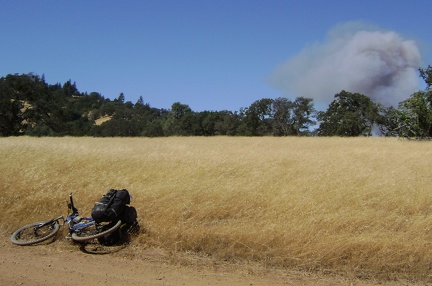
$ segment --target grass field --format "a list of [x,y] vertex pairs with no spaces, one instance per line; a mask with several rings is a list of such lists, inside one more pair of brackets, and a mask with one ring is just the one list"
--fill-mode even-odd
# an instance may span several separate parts
[[221,261],[251,261],[265,266],[310,271],[316,271],[384,280],[405,279],[412,281],[431,282],[432,260],[432,173],[432,143],[380,138],[254,138],[232,137],[136,138],[0,138],[0,228],[7,236],[21,225],[66,213],[66,201],[71,191],[82,214],[88,215],[95,201],[110,188],[126,188],[131,192],[143,231],[133,242],[143,247],[156,246],[172,252],[185,252],[208,256]]

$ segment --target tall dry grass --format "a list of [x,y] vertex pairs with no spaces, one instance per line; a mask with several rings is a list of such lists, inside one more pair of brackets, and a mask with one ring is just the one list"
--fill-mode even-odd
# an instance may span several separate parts
[[404,279],[431,281],[432,253],[432,195],[430,189],[432,181],[432,146],[430,142],[412,142],[394,139],[374,138],[242,138],[235,137],[146,138],[0,138],[0,228],[9,235],[15,229],[25,223],[41,220],[65,213],[67,194],[71,191],[82,214],[89,214],[94,202],[110,188],[127,188],[134,196],[132,204],[137,208],[141,226],[145,231],[133,242],[144,247],[157,246],[173,252],[195,252],[223,260],[259,262],[264,265],[294,269],[326,271],[380,279]]

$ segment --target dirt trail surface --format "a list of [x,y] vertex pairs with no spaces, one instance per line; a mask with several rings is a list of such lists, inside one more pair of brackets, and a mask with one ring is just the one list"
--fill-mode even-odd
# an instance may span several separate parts
[[27,246],[17,246],[12,244],[7,237],[2,237],[0,244],[0,285],[130,285],[247,285],[373,285],[364,281],[351,281],[336,277],[319,277],[299,272],[279,271],[271,272],[253,273],[245,267],[237,267],[229,266],[213,267],[193,265],[183,266],[170,262],[155,250],[145,249],[140,253],[141,259],[132,258],[121,255],[122,251],[130,252],[129,245],[115,253],[95,254],[98,247],[93,245],[95,253],[88,253],[91,249],[81,249],[76,245],[57,241],[47,245]]

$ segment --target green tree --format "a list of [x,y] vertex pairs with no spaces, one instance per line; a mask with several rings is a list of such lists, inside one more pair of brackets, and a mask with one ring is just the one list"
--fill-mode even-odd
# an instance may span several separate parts
[[419,91],[410,96],[411,97],[404,101],[399,104],[400,116],[400,121],[404,122],[404,125],[401,125],[402,134],[409,137],[428,138],[432,138],[432,91]]
[[234,112],[226,110],[223,110],[218,112],[218,119],[216,123],[215,124],[215,135],[227,135],[232,136],[237,135],[237,129],[240,123],[240,117],[238,113],[239,112]]
[[351,93],[344,90],[335,95],[335,99],[331,103],[327,111],[318,113],[318,118],[320,125],[317,131],[319,136],[349,136],[372,135],[372,129],[374,124],[378,119],[379,115],[377,105],[372,102],[369,97],[358,93]]
[[274,135],[279,136],[286,136],[294,134],[293,125],[293,110],[294,106],[293,102],[286,98],[281,97],[274,100],[272,104],[273,114],[273,129]]
[[180,102],[176,102],[172,104],[171,109],[168,114],[165,122],[163,128],[165,135],[172,136],[189,136],[193,135],[193,125],[194,115],[190,107],[185,104],[181,104]]
[[125,100],[125,97],[123,92],[122,91],[116,101],[121,104],[123,104]]
[[286,98],[278,98],[273,101],[272,105],[273,113],[273,129],[274,135],[278,136],[299,135],[307,134],[309,131],[309,127],[316,123],[310,118],[315,112],[313,105],[313,99],[309,98],[301,97],[297,97],[294,102],[291,101]]
[[133,121],[124,120],[124,119],[113,118],[99,126],[94,126],[92,130],[93,136],[110,137],[131,137],[138,136],[140,133],[139,127],[135,124],[137,123]]
[[217,112],[207,111],[201,111],[203,112],[198,112],[194,114],[195,119],[194,122],[194,135],[197,136],[211,136],[215,135],[216,130],[215,127],[218,120],[218,114]]
[[142,96],[140,96],[135,105],[136,106],[140,106],[141,107],[145,105],[144,100]]
[[432,92],[431,88],[432,78],[432,69],[430,65],[426,70],[419,68],[420,75],[424,80],[427,85],[425,91],[419,91],[414,93],[407,99],[399,103],[398,109],[392,108],[383,108],[383,121],[380,125],[380,129],[383,134],[387,136],[394,136],[423,139],[424,138],[432,138]]
[[24,74],[20,75],[16,74],[14,75],[8,75],[0,79],[0,100],[1,104],[0,123],[0,132],[3,136],[20,135],[33,128],[37,125],[48,121],[50,115],[50,111],[53,111],[53,105],[54,101],[52,100],[51,91],[46,83],[41,78],[36,75],[30,74]]
[[426,70],[421,68],[419,69],[420,75],[424,80],[427,86],[427,90],[431,89],[432,83],[432,68],[429,64],[428,67]]
[[78,88],[77,90],[76,83],[74,82],[72,83],[70,79],[68,81],[64,83],[62,88],[64,95],[68,96],[66,97],[71,97],[75,95],[79,95]]
[[272,135],[272,123],[273,111],[272,109],[273,99],[267,98],[263,98],[252,103],[245,111],[245,116],[244,120],[246,125],[246,135],[253,136]]
[[0,136],[13,136],[20,135],[22,128],[22,118],[21,116],[24,106],[23,102],[10,96],[14,93],[9,92],[8,87],[4,85],[4,81],[0,78]]
[[142,130],[140,135],[142,136],[151,137],[159,137],[164,136],[163,125],[163,121],[162,117],[158,117],[153,120],[149,121],[147,121],[144,127]]
[[301,97],[297,97],[293,103],[294,107],[294,116],[293,125],[294,135],[299,135],[308,134],[310,126],[314,126],[316,122],[312,118],[316,112],[313,105],[313,99],[309,98]]
[[[406,119],[400,110],[393,107],[394,106],[386,107],[381,105],[379,106],[381,117],[381,119],[378,125],[380,131],[382,135],[386,136],[401,136],[406,137],[410,130],[405,129],[404,127],[406,123]],[[404,133],[407,132],[408,131],[408,133]]]

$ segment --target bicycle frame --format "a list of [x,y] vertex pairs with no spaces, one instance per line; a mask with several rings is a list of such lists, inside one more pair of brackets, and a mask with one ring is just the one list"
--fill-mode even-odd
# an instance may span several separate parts
[[[58,222],[62,227],[66,222],[68,225],[69,231],[70,233],[79,231],[92,225],[96,223],[95,222],[93,218],[89,217],[80,217],[78,211],[78,210],[74,205],[72,194],[72,193],[68,196],[70,197],[70,201],[68,204],[68,208],[70,212],[71,210],[71,214],[66,217],[62,215],[56,218],[54,218],[49,221],[40,224],[34,228],[35,233],[39,228],[41,228],[45,226],[53,224],[54,222]],[[78,221],[75,220],[79,217]],[[61,221],[63,222],[61,224],[60,221]]]
[[72,192],[69,196],[70,200],[70,203],[68,203],[68,208],[71,212],[72,213],[65,218],[61,216],[56,220],[63,219],[64,223],[68,224],[69,231],[70,233],[77,232],[90,226],[94,225],[95,223],[94,219],[90,217],[80,217],[78,211],[78,210],[74,205],[72,194]]

